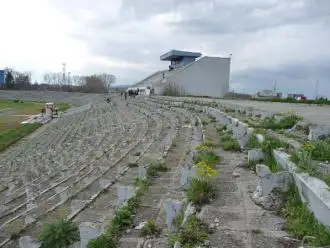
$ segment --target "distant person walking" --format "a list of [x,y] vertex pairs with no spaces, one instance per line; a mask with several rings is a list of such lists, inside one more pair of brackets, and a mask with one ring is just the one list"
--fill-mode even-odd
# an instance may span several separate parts
[[124,95],[125,100],[127,100],[127,92],[125,92]]

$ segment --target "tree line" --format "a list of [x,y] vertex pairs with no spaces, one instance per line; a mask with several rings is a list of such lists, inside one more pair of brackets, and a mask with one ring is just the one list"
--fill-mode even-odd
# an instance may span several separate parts
[[43,82],[41,83],[36,82],[32,83],[32,72],[22,72],[16,71],[12,69],[7,68],[5,71],[5,82],[0,88],[6,90],[42,90],[57,91],[72,92],[95,93],[105,93],[109,92],[111,85],[116,82],[116,78],[114,75],[105,73],[100,74],[88,75],[72,75],[69,73],[68,75],[58,72],[53,72],[45,73],[43,77]]

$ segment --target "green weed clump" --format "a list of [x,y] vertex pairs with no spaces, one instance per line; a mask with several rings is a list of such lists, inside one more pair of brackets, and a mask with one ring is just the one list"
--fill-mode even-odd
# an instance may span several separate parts
[[76,224],[69,220],[62,219],[52,224],[47,225],[40,235],[39,240],[41,241],[41,245],[40,248],[50,248],[48,247],[57,248],[66,248],[75,243],[76,242],[80,241],[80,234],[78,226]]
[[274,118],[276,117],[265,118],[263,122],[261,123],[261,127],[265,128],[266,129],[278,130],[281,129],[290,129],[296,125],[298,121],[302,119],[302,118],[295,114],[291,114],[285,117],[279,121]]
[[281,212],[284,217],[287,221],[285,227],[286,231],[296,236],[297,238],[302,239],[306,236],[311,236],[315,238],[310,240],[308,244],[314,246],[318,247],[322,247],[330,244],[330,229],[322,224],[315,218],[314,214],[310,211],[306,205],[301,202],[299,194],[297,189],[295,185],[293,185],[290,190],[290,191],[285,194],[284,199],[285,204]]
[[158,236],[160,234],[161,230],[156,224],[154,220],[149,220],[143,227],[141,230],[141,234],[144,236]]
[[313,146],[311,157],[312,155],[312,159],[319,161],[330,161],[330,142],[329,142],[326,140],[320,140],[312,142],[312,146]]
[[186,193],[188,200],[192,202],[193,204],[197,205],[201,205],[209,203],[210,201],[216,197],[216,188],[214,183],[212,180],[208,180],[205,178],[193,178],[191,182],[189,187]]
[[260,148],[261,146],[261,145],[258,140],[256,134],[257,133],[253,133],[250,137],[246,146],[246,148],[251,149],[256,148]]
[[229,151],[240,151],[241,148],[239,143],[228,133],[226,133],[220,137],[220,146],[224,149],[222,150]]
[[196,247],[203,244],[205,240],[207,240],[208,236],[207,229],[195,216],[191,216],[183,226],[180,231],[178,236],[178,240],[184,248],[191,248]]
[[166,172],[170,169],[163,163],[159,163],[157,164],[150,164],[147,169],[147,174],[149,177],[153,177],[158,176],[158,172]]
[[115,248],[117,244],[115,240],[110,236],[105,234],[102,234],[102,235],[95,239],[90,240],[87,247],[90,248],[104,248],[111,247]]
[[209,165],[212,166],[213,166],[220,163],[221,161],[221,160],[220,156],[216,155],[213,151],[209,150],[200,151],[194,161],[196,164],[200,162],[204,162]]

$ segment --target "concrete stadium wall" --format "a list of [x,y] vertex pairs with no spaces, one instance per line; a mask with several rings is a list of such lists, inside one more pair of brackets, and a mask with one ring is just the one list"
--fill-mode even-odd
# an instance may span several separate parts
[[199,60],[191,64],[182,70],[168,77],[168,81],[172,82],[185,89],[187,95],[192,95],[201,96],[222,97],[229,92],[230,63],[230,58],[204,57]]

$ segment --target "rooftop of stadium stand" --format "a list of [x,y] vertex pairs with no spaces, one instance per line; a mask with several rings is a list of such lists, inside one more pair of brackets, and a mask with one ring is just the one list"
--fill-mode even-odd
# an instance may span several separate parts
[[201,56],[202,55],[201,53],[193,52],[184,51],[176,50],[172,50],[160,56],[160,60],[165,61],[169,61],[177,59],[184,57],[197,58]]

